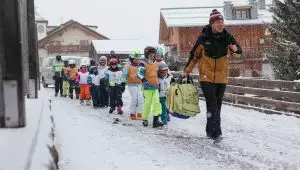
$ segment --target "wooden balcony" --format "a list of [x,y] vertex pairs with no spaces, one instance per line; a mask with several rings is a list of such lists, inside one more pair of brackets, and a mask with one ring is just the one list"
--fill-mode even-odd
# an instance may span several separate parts
[[48,45],[47,48],[49,53],[59,53],[76,52],[87,52],[89,51],[89,47],[91,46],[87,45]]

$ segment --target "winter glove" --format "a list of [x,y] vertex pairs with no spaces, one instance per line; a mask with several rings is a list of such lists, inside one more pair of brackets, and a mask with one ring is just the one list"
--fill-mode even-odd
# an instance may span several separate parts
[[150,86],[149,80],[148,82],[144,77],[142,80],[142,81],[145,87],[146,86]]
[[121,91],[123,94],[126,88],[126,83],[122,82],[124,83],[121,83]]
[[106,86],[105,89],[109,94],[110,92],[111,91],[109,86]]
[[143,82],[144,86],[151,86],[149,82],[149,80],[148,82],[147,80]]

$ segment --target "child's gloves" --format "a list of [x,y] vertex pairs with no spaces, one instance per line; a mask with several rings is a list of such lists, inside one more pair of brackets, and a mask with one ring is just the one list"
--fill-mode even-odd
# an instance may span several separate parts
[[105,89],[109,94],[110,92],[110,87],[108,86],[106,86]]
[[142,81],[145,87],[146,86],[150,86],[149,80],[148,82],[144,77],[142,80]]
[[123,93],[125,91],[126,83],[122,82],[121,85],[121,92]]

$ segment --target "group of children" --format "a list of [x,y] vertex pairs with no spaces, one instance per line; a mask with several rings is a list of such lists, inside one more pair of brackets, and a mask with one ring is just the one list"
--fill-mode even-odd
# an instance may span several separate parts
[[67,96],[68,92],[71,99],[73,96],[73,92],[75,88],[76,97],[80,99],[81,104],[91,105],[92,103],[94,108],[110,107],[109,113],[113,113],[115,110],[119,114],[123,114],[123,105],[122,94],[124,93],[126,84],[131,97],[131,101],[129,107],[130,117],[132,120],[141,119],[144,126],[148,126],[148,122],[150,111],[153,115],[153,128],[164,126],[170,119],[166,103],[166,92],[171,83],[172,75],[170,74],[168,66],[163,59],[163,52],[162,48],[149,46],[144,49],[144,59],[138,50],[134,50],[130,56],[129,62],[122,67],[119,60],[113,56],[108,61],[106,56],[101,56],[99,59],[99,65],[92,59],[89,64],[88,61],[82,61],[80,65],[80,69],[77,71],[74,61],[70,60],[68,64],[66,62],[63,71],[64,75],[63,84],[63,96]]

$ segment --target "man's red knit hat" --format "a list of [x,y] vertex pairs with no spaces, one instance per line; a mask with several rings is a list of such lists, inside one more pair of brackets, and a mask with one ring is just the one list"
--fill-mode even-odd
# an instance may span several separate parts
[[213,24],[215,21],[220,20],[224,20],[223,16],[222,15],[217,9],[213,9],[210,15],[209,24]]

